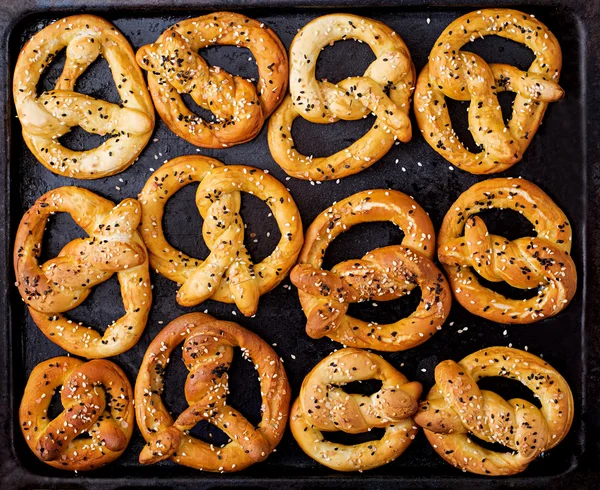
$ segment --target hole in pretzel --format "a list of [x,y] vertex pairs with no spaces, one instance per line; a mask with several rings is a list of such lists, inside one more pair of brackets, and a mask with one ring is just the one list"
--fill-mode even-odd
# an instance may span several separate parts
[[498,36],[491,35],[484,38],[485,39],[478,38],[464,45],[461,50],[474,53],[485,59],[488,64],[493,63],[503,63],[515,66],[521,70],[526,71],[535,59],[535,55],[526,45]]
[[353,434],[346,433],[342,431],[326,432],[322,432],[324,439],[331,442],[343,445],[353,445],[371,441],[375,441],[381,439],[384,435],[386,429],[380,428],[372,428],[371,430],[363,433]]
[[355,381],[346,384],[340,387],[344,390],[343,391],[349,394],[359,394],[369,396],[375,393],[381,389],[382,385],[382,381],[375,379],[367,379],[369,380]]
[[41,75],[36,88],[36,95],[39,96],[44,92],[53,90],[56,84],[56,82],[60,76],[63,70],[66,58],[66,50],[64,49],[57,54]]
[[57,257],[63,247],[72,240],[85,237],[86,233],[79,227],[68,213],[59,213],[48,216],[45,232],[43,236],[41,250],[38,260],[40,264]]
[[417,309],[422,296],[421,288],[417,287],[407,294],[399,298],[389,301],[368,301],[350,304],[348,308],[348,315],[367,322],[381,325],[394,322],[409,316]]
[[84,151],[96,148],[114,136],[109,134],[101,135],[93,133],[89,133],[80,127],[78,126],[73,126],[70,131],[58,139],[61,145],[65,146],[65,147],[75,151]]
[[519,381],[503,377],[495,376],[493,377],[486,377],[479,380],[477,384],[480,389],[485,390],[492,391],[501,396],[507,400],[514,398],[520,398],[528,401],[540,409],[542,405],[540,401],[535,395],[533,391]]
[[255,264],[263,260],[271,254],[281,238],[281,234],[276,221],[269,207],[258,198],[248,193],[242,193],[242,200],[241,213],[245,226],[245,237],[244,242]]
[[329,45],[322,49],[317,60],[315,75],[317,80],[327,79],[330,83],[337,83],[344,79],[349,77],[362,76],[372,62],[376,59],[375,55],[368,44],[349,39],[344,41],[339,41]]

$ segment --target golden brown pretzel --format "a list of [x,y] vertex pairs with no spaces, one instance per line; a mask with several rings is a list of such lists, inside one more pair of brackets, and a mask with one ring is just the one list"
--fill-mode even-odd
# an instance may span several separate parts
[[[303,242],[303,233],[301,219],[297,208],[290,194],[282,184],[266,172],[252,167],[235,165],[227,166],[211,158],[195,155],[176,158],[164,165],[151,176],[139,196],[143,212],[141,231],[150,253],[151,264],[160,274],[182,285],[177,294],[177,301],[184,306],[192,306],[209,299],[229,303],[235,303],[244,315],[249,316],[255,314],[260,296],[277,286],[295,263]],[[200,182],[196,195],[196,205],[204,220],[202,235],[211,252],[205,260],[195,259],[174,248],[166,241],[162,227],[162,219],[166,202],[175,192],[191,182]],[[259,198],[269,206],[279,226],[281,238],[275,250],[259,264],[254,264],[244,244],[244,224],[239,213],[241,200],[239,191],[250,193]]]
[[[411,382],[391,365],[378,355],[359,349],[346,348],[335,352],[318,363],[305,378],[301,388],[299,397],[293,404],[290,425],[294,437],[304,452],[316,461],[330,468],[340,471],[355,471],[372,469],[388,463],[400,456],[411,443],[418,431],[411,417],[416,413],[422,386],[417,382]],[[337,444],[326,440],[321,431],[342,431],[353,434],[369,431],[373,428],[385,428],[385,435],[379,440],[352,445]],[[382,380],[382,389],[369,396],[345,393],[342,388],[345,384],[370,379]]]
[[[118,366],[108,360],[94,360],[87,362],[71,357],[57,357],[36,365],[29,377],[20,407],[19,418],[21,429],[29,447],[41,461],[58,469],[82,471],[96,469],[117,459],[127,447],[133,431],[134,415],[132,388],[126,376]],[[51,421],[47,413],[55,390],[60,387],[63,411]],[[87,432],[89,437],[79,437]]]
[[[391,190],[371,190],[360,192],[337,203],[320,214],[308,229],[305,244],[300,255],[299,264],[292,270],[291,281],[298,287],[300,300],[307,318],[306,334],[314,338],[326,336],[347,346],[390,351],[404,350],[425,342],[440,328],[449,312],[451,304],[451,293],[445,278],[432,261],[435,240],[433,226],[427,214],[412,198],[400,192]],[[322,264],[327,247],[337,236],[355,224],[376,221],[391,221],[404,231],[405,235],[401,245],[376,249],[359,260],[350,260],[338,264],[330,271],[322,270]],[[421,287],[422,297],[417,310],[408,317],[391,324],[380,325],[354,318],[347,314],[348,304],[375,299],[389,301],[409,293],[416,286]]]
[[[180,137],[195,145],[208,148],[222,148],[246,142],[254,138],[262,128],[264,122],[282,100],[287,88],[288,65],[286,50],[275,33],[262,23],[239,14],[228,12],[218,12],[212,14],[180,21],[165,31],[154,44],[143,46],[137,53],[138,64],[148,72],[149,87],[158,113],[170,129]],[[199,54],[197,50],[214,45],[231,45],[248,48],[256,60],[259,76],[257,88],[250,81],[241,77],[231,75],[221,68],[209,66]],[[182,93],[189,94],[199,106],[213,113],[216,118],[216,122],[206,122],[187,108],[181,97]]]
[[[456,298],[462,306],[474,314],[501,323],[531,323],[557,314],[566,307],[576,292],[577,284],[577,272],[573,261],[569,254],[571,247],[571,229],[568,219],[547,194],[534,184],[523,179],[497,178],[483,181],[474,185],[462,194],[446,214],[438,238],[438,258],[445,268]],[[475,215],[483,210],[492,208],[511,209],[520,213],[531,222],[537,233],[537,237],[528,237],[510,241],[500,236],[489,234],[483,220]],[[472,269],[489,281],[496,282],[504,281],[513,287],[523,289],[539,287],[538,296],[525,300],[513,300],[491,290],[480,284]]]
[[[290,94],[270,119],[268,135],[270,151],[274,159],[289,175],[300,179],[321,181],[339,178],[354,174],[372,165],[385,155],[397,139],[403,142],[409,142],[413,133],[408,115],[411,96],[415,81],[415,71],[408,49],[399,35],[383,23],[370,19],[348,14],[331,14],[317,18],[301,29],[294,39],[290,48]],[[292,133],[292,122],[299,116],[314,123],[327,124],[340,120],[356,120],[373,113],[377,118],[371,130],[349,147],[323,159],[302,155],[295,149]],[[318,56],[324,47],[341,39],[355,39],[368,44],[377,58],[361,77],[350,77],[336,84],[315,80],[315,70]]]
[[[22,218],[16,235],[14,253],[14,266],[18,289],[35,323],[48,338],[70,353],[88,358],[98,358],[118,355],[134,346],[144,331],[152,300],[148,261],[146,247],[136,230],[141,218],[140,204],[134,199],[126,199],[117,205],[85,189],[74,187],[60,187],[41,196]],[[68,320],[62,313],[73,309],[85,300],[94,286],[109,279],[116,271],[119,281],[126,314],[107,327],[103,335],[93,329]],[[40,266],[38,262],[44,231],[49,215],[66,211],[87,234],[88,238],[75,239],[64,246],[59,255]]]
[[[218,320],[203,313],[190,313],[175,319],[156,336],[146,352],[136,381],[135,392],[136,415],[138,426],[147,442],[139,457],[141,464],[151,464],[168,458],[180,464],[205,471],[222,472],[240,471],[267,458],[280,441],[287,423],[291,393],[286,374],[280,359],[270,346],[259,337],[234,323]],[[244,357],[253,363],[258,373],[262,400],[262,419],[256,428],[241,414],[225,402],[228,391],[228,371],[235,346],[241,348]],[[183,342],[183,359],[189,372],[185,386],[185,394],[189,407],[174,420],[162,401],[163,375],[173,349]],[[187,432],[202,420],[206,420],[226,433],[232,441],[220,448],[192,437]]]
[[[428,394],[426,401],[422,401],[414,421],[423,428],[427,438],[437,453],[451,464],[465,471],[486,475],[509,475],[521,472],[541,453],[558,445],[569,431],[573,417],[574,404],[571,391],[565,379],[544,360],[530,353],[516,349],[503,347],[491,347],[471,354],[458,363],[451,361],[442,361],[435,369],[436,384]],[[541,404],[541,409],[523,399],[506,400],[493,392],[479,389],[477,383],[481,378],[497,376],[518,380],[530,389]],[[469,433],[489,443],[499,443],[512,449],[513,453],[504,453],[485,449],[471,439]]]
[[[101,18],[87,14],[67,17],[53,23],[35,34],[24,46],[17,60],[13,82],[13,95],[18,116],[23,127],[23,138],[35,157],[47,168],[56,174],[82,179],[93,179],[108,176],[120,172],[132,164],[150,139],[154,126],[154,109],[141,72],[135,61],[135,56],[127,40],[112,24]],[[92,98],[74,90],[78,78],[99,56],[104,57],[108,62],[122,105]],[[60,143],[59,138],[69,132],[73,126],[79,126],[87,132],[113,136],[95,149],[75,151],[65,147]],[[36,89],[42,73],[61,50],[66,48],[66,59],[64,68],[53,90],[36,95]]]
[[[451,163],[471,173],[484,174],[500,172],[519,162],[540,125],[548,103],[561,99],[564,94],[558,83],[562,62],[561,50],[557,40],[547,27],[532,16],[510,9],[485,9],[459,17],[447,27],[437,40],[429,56],[429,62],[419,75],[415,95],[415,114],[419,128],[430,146]],[[533,51],[535,59],[526,72],[507,64],[488,64],[479,56],[460,49],[468,42],[489,35],[497,35],[525,45]],[[470,152],[459,140],[453,129],[445,97],[457,100],[470,100],[469,113],[469,128],[474,140],[484,150],[479,153]],[[517,92],[510,121],[505,125],[497,95],[501,91]]]

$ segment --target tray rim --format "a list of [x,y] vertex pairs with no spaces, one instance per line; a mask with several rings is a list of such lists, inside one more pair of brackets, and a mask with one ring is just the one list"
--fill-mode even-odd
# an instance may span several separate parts
[[[600,249],[593,248],[594,238],[600,237],[600,214],[591,212],[600,202],[600,192],[594,190],[600,183],[600,145],[594,142],[600,137],[600,114],[587,108],[600,106],[600,80],[592,75],[600,71],[600,0],[529,0],[524,6],[517,0],[505,0],[494,6],[527,10],[528,6],[562,8],[572,11],[582,42],[580,63],[583,99],[590,101],[582,108],[584,155],[587,167],[583,178],[586,183],[585,208],[589,212],[582,229],[582,262],[584,266],[581,283],[583,332],[582,341],[582,419],[581,423],[583,452],[576,463],[560,475],[537,477],[486,478],[469,475],[468,480],[462,475],[421,478],[410,480],[394,475],[377,475],[361,478],[357,474],[307,475],[288,477],[256,477],[240,473],[219,475],[202,473],[196,478],[170,476],[168,485],[179,488],[244,485],[277,488],[286,484],[293,488],[346,487],[358,484],[376,488],[387,488],[399,482],[408,487],[447,488],[462,487],[466,480],[484,488],[510,485],[537,488],[558,488],[568,483],[580,487],[589,486],[600,473],[600,407],[584,412],[600,385],[600,312],[587,297],[593,286],[600,284]],[[0,171],[0,186],[5,196],[0,217],[0,259],[6,274],[0,275],[0,286],[5,292],[0,297],[0,312],[4,313],[5,322],[0,322],[0,332],[6,343],[0,352],[0,391],[0,432],[10,443],[0,446],[0,481],[9,485],[65,488],[91,485],[95,488],[110,488],[134,486],[164,486],[164,480],[148,477],[125,479],[106,477],[42,476],[21,465],[18,457],[13,451],[17,422],[10,408],[14,406],[14,395],[11,390],[13,369],[12,314],[9,297],[12,286],[12,262],[11,237],[8,232],[10,220],[10,165],[4,165]],[[179,11],[188,8],[196,11],[233,10],[241,11],[256,8],[283,8],[348,9],[374,7],[384,7],[437,10],[447,8],[490,8],[474,0],[429,0],[425,6],[423,0],[362,0],[358,6],[343,0],[172,0],[129,0],[125,6],[117,0],[86,0],[86,11],[101,13],[118,8],[125,13],[138,12],[142,15],[154,13],[158,10]],[[0,154],[10,156],[11,118],[15,116],[12,104],[12,72],[10,62],[10,41],[13,29],[29,16],[54,13],[60,18],[78,7],[78,0],[55,2],[51,0],[7,0],[10,4],[0,8],[0,72],[4,75],[0,79],[0,136]]]

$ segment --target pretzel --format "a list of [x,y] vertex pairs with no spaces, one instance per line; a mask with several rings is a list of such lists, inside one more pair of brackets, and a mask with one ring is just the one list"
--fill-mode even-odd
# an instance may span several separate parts
[[[287,88],[288,64],[286,50],[274,31],[258,21],[239,14],[228,12],[219,12],[199,17],[183,20],[167,29],[155,43],[141,47],[136,56],[139,66],[148,72],[148,83],[155,106],[161,118],[175,134],[193,144],[204,148],[223,148],[250,141],[260,132],[264,122],[282,100]],[[249,49],[256,60],[259,77],[257,88],[250,80],[231,75],[221,68],[209,66],[197,51],[211,45],[232,45]],[[198,106],[213,113],[216,122],[206,122],[187,108],[180,94],[189,94]]]
[[[502,347],[493,347],[477,351],[457,363],[450,360],[441,362],[435,369],[436,384],[421,404],[414,421],[422,427],[427,438],[437,453],[449,463],[463,470],[483,475],[511,475],[524,471],[537,456],[559,444],[568,433],[573,419],[574,404],[571,391],[566,381],[555,369],[542,359],[530,353],[517,349]],[[518,380],[532,391],[541,404],[541,409],[526,400],[516,398],[507,401],[496,393],[478,388],[477,383],[481,378],[494,376]],[[504,453],[485,449],[470,438],[470,434],[490,443],[499,443],[511,449],[513,453]]]
[[[331,14],[317,18],[301,29],[295,37],[290,48],[290,93],[270,119],[268,134],[269,148],[274,159],[289,176],[306,180],[333,180],[360,172],[374,164],[386,154],[397,139],[407,143],[413,135],[408,115],[410,100],[415,81],[415,71],[408,49],[401,38],[385,24],[370,19],[348,14]],[[365,117],[372,113],[378,117],[371,129],[357,141],[347,148],[327,157],[319,158],[303,155],[296,150],[292,134],[293,121],[299,116],[313,123],[327,124],[342,120],[357,120]],[[368,44],[377,58],[360,77],[350,77],[335,84],[314,79],[318,56],[323,48],[338,40],[354,39]]]
[[[438,257],[445,269],[456,298],[463,307],[474,314],[496,322],[508,324],[523,324],[532,323],[557,314],[566,307],[575,294],[577,286],[577,272],[573,261],[569,254],[571,247],[571,229],[568,219],[548,195],[535,185],[523,179],[497,178],[477,183],[462,194],[452,206],[444,218],[438,239]],[[521,238],[512,241],[489,233],[482,219],[474,215],[483,210],[494,208],[515,210],[531,222],[538,236]],[[522,289],[539,288],[537,296],[523,300],[510,299],[482,285],[471,269],[488,281],[497,282],[505,281],[512,287]]]
[[[125,352],[135,345],[144,331],[152,301],[152,297],[146,248],[136,230],[140,219],[140,205],[135,199],[126,199],[117,205],[85,189],[74,187],[60,187],[41,196],[22,218],[16,235],[14,251],[14,266],[18,289],[35,323],[49,339],[70,353],[88,358],[110,357]],[[77,307],[86,299],[93,287],[109,279],[116,271],[126,314],[107,327],[103,335],[93,329],[68,320],[62,313]],[[40,266],[38,262],[44,232],[48,217],[57,212],[67,212],[87,234],[88,238],[75,239],[64,246],[59,255]]]
[[[563,98],[564,92],[558,83],[562,62],[561,49],[554,35],[532,15],[509,9],[484,9],[459,17],[447,27],[437,40],[429,56],[429,61],[418,77],[415,95],[415,116],[422,134],[431,147],[452,164],[474,174],[489,174],[503,171],[520,161],[539,127],[548,104]],[[507,64],[487,64],[479,55],[460,50],[466,43],[488,35],[496,35],[525,45],[533,51],[535,59],[526,72]],[[472,153],[461,143],[453,129],[445,97],[471,102],[468,110],[470,131],[475,142],[484,151]],[[501,91],[516,92],[510,121],[505,125],[497,95]]]
[[[202,313],[190,313],[173,320],[154,339],[146,352],[136,381],[135,392],[136,415],[138,426],[147,443],[139,457],[141,464],[151,464],[167,459],[202,471],[221,472],[240,471],[255,463],[265,460],[280,441],[287,423],[290,398],[290,388],[284,368],[278,356],[268,344],[255,334],[232,322],[221,321]],[[227,404],[228,384],[228,371],[235,347],[240,347],[243,357],[252,362],[258,373],[262,400],[261,411],[262,419],[256,428],[239,412]],[[185,395],[189,406],[174,421],[160,397],[164,389],[164,373],[173,349],[183,342],[183,360],[189,372],[185,386]],[[226,433],[230,440],[225,446],[219,448],[189,435],[188,431],[204,419]]]
[[[108,360],[94,360],[87,362],[71,357],[61,356],[42,362],[35,367],[28,380],[19,411],[20,426],[28,446],[41,461],[55,468],[74,471],[85,471],[99,468],[118,459],[129,443],[133,431],[134,417],[132,388],[126,376],[118,366]],[[55,391],[59,386],[63,411],[51,421],[48,416],[48,409]],[[87,432],[90,437],[80,437]]]
[[[251,316],[256,313],[259,297],[277,286],[295,263],[303,242],[303,233],[301,219],[297,208],[290,194],[282,184],[266,172],[252,167],[235,165],[225,166],[219,161],[206,157],[195,155],[176,158],[164,165],[151,176],[139,196],[143,211],[141,233],[150,252],[150,262],[159,273],[181,285],[177,295],[177,302],[184,306],[193,306],[210,299],[226,303],[235,303],[244,315]],[[181,188],[192,182],[200,182],[196,195],[196,204],[204,221],[202,231],[203,239],[211,251],[205,260],[193,258],[174,248],[166,241],[162,227],[164,208],[168,199]],[[269,206],[279,226],[281,238],[275,250],[260,263],[254,264],[244,244],[244,224],[239,213],[241,200],[239,191],[251,193]]]
[[[416,413],[422,389],[421,383],[410,381],[380,356],[360,349],[344,348],[331,354],[317,364],[303,381],[299,396],[293,404],[290,425],[293,435],[303,451],[314,460],[332,469],[340,471],[361,471],[375,468],[393,461],[405,451],[415,437],[418,429],[411,417]],[[352,434],[365,433],[373,428],[385,428],[385,433],[381,439],[351,445],[339,444],[326,440],[322,432],[341,431]],[[342,387],[349,382],[376,379],[382,381],[381,389],[369,396],[346,393]]]
[[[120,172],[132,164],[150,139],[154,126],[154,110],[141,71],[136,64],[133,51],[124,36],[109,22],[99,17],[85,14],[67,17],[53,23],[38,32],[25,44],[17,60],[13,81],[13,94],[17,113],[23,128],[23,139],[34,155],[48,170],[63,176],[84,179],[94,179],[109,176]],[[79,77],[99,56],[104,57],[108,63],[121,101],[121,105],[94,98],[76,91],[75,86]],[[109,139],[94,149],[80,151],[70,150],[58,141],[76,125],[90,133],[109,135]],[[53,89],[37,96],[36,91],[41,75],[59,52],[66,48],[66,59],[64,68]]]
[[[307,318],[306,332],[312,338],[328,337],[347,346],[390,351],[405,350],[425,342],[441,327],[451,308],[451,293],[445,278],[432,261],[435,240],[433,226],[425,211],[410,197],[400,192],[391,190],[371,190],[360,192],[337,203],[320,214],[308,229],[306,240],[297,265],[291,272],[292,283],[298,287],[299,298]],[[402,244],[375,249],[359,260],[349,260],[338,264],[329,271],[321,269],[326,249],[337,236],[356,224],[377,221],[391,221],[405,232]],[[356,319],[347,314],[349,304],[369,300],[389,301],[410,293],[417,286],[421,288],[422,296],[417,310],[408,317],[389,324],[381,325]]]

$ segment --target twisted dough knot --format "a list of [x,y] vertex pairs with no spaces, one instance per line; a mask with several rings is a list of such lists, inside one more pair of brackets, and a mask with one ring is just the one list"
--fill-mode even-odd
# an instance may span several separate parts
[[[351,471],[375,468],[396,459],[411,443],[416,433],[411,417],[416,411],[422,388],[419,382],[410,382],[380,356],[359,349],[345,348],[330,355],[317,364],[304,380],[299,397],[293,405],[290,425],[293,435],[305,453],[325,466],[341,471]],[[321,431],[341,431],[354,434],[368,431],[374,428],[385,428],[383,439],[349,446],[326,441]],[[369,396],[345,393],[341,387],[349,382],[375,379],[383,381],[381,389]]]
[[[18,58],[14,74],[13,91],[18,116],[23,127],[23,137],[30,150],[45,167],[57,174],[83,179],[92,179],[112,175],[125,169],[134,161],[148,142],[154,127],[154,110],[141,71],[137,65],[130,45],[120,32],[110,23],[94,15],[77,15],[62,19],[48,26],[33,36],[23,48]],[[75,86],[78,78],[99,56],[103,56],[109,64],[122,105],[112,103],[75,92]],[[88,132],[112,137],[96,148],[82,151],[71,150],[61,145],[59,139],[71,130],[76,125]],[[43,93],[38,97],[36,91],[41,75],[60,51],[66,48],[66,59],[62,73],[56,82],[54,89]]]
[[[28,306],[33,320],[48,338],[69,352],[91,358],[112,356],[126,351],[135,344],[144,330],[151,303],[151,293],[146,248],[136,230],[140,222],[141,210],[139,203],[133,199],[126,199],[116,206],[111,202],[85,189],[74,187],[60,187],[41,196],[22,218],[15,241],[14,265],[18,288],[22,298]],[[76,307],[86,299],[93,287],[109,279],[114,273],[118,274],[126,314],[107,328],[103,336],[91,328],[74,324],[61,314]],[[57,257],[39,265],[38,258],[41,253],[41,244],[48,217],[57,212],[67,212],[89,237],[76,239],[65,245]]]
[[[297,208],[287,189],[273,177],[261,170],[244,166],[225,166],[216,160],[199,156],[177,158],[164,165],[152,175],[139,196],[143,207],[142,234],[151,253],[150,258],[153,267],[168,278],[182,284],[176,296],[179,304],[186,306],[196,305],[210,298],[219,301],[236,304],[244,315],[251,316],[256,313],[260,296],[271,290],[281,282],[295,262],[303,242],[302,222]],[[190,257],[175,249],[166,242],[162,228],[162,218],[166,201],[171,195],[184,186],[195,181],[200,182],[196,195],[196,203],[203,220],[202,236],[211,253],[204,261]],[[260,263],[254,264],[244,244],[244,224],[239,213],[241,202],[240,191],[251,193],[269,206],[279,226],[281,238],[275,250]]]
[[[411,94],[415,79],[414,67],[408,49],[400,37],[386,25],[370,19],[347,14],[332,14],[317,18],[301,29],[294,39],[290,49],[290,94],[274,114],[269,123],[269,146],[274,159],[289,175],[300,179],[323,180],[336,179],[359,172],[375,163],[385,155],[397,139],[407,143],[412,137],[411,124],[408,115]],[[295,148],[291,132],[293,121],[299,116],[314,123],[327,124],[340,120],[357,120],[365,117],[372,113],[378,116],[371,130],[349,147],[328,157],[320,158],[301,155]],[[360,77],[350,77],[334,85],[326,80],[317,81],[315,77],[317,58],[324,47],[338,40],[355,39],[368,44],[377,58]]]
[[[559,313],[570,302],[577,289],[577,275],[574,263],[569,254],[571,243],[571,231],[568,219],[544,192],[533,184],[522,179],[491,179],[474,185],[460,196],[445,217],[440,231],[438,255],[440,261],[445,267],[457,299],[466,309],[475,314],[502,323],[531,323]],[[512,241],[489,233],[483,221],[474,214],[489,208],[516,209],[533,224],[538,236],[533,238],[522,238]],[[522,289],[539,288],[537,296],[526,300],[511,300],[481,285],[471,272],[471,268],[488,281],[497,282],[506,281],[510,286]]]
[[[29,377],[19,411],[21,429],[30,448],[40,460],[56,468],[81,471],[95,469],[111,462],[118,458],[126,448],[132,435],[134,419],[132,388],[125,375],[120,368],[111,362],[104,360],[83,361],[70,357],[55,357],[36,366]],[[48,418],[47,412],[55,390],[62,386],[61,399],[63,410],[53,421]],[[87,432],[90,437],[80,437]]]
[[[471,173],[484,174],[501,172],[519,162],[540,125],[548,103],[562,99],[564,92],[558,83],[562,61],[561,50],[557,40],[546,26],[533,17],[515,10],[501,9],[486,9],[464,15],[450,24],[439,37],[429,56],[429,62],[418,77],[415,95],[415,113],[418,125],[426,141],[449,162]],[[497,35],[525,45],[533,51],[535,58],[527,72],[506,64],[487,64],[480,56],[460,50],[465,43],[487,35]],[[457,100],[470,100],[469,113],[469,128],[475,143],[484,150],[479,153],[468,152],[453,130],[445,96]],[[501,91],[517,92],[510,121],[505,125],[497,95]]]
[[[421,405],[414,421],[424,428],[426,436],[438,454],[451,464],[463,470],[486,475],[508,475],[521,472],[541,453],[557,445],[569,431],[573,416],[573,400],[571,390],[562,376],[546,362],[536,356],[520,350],[502,347],[492,347],[471,354],[458,363],[443,360],[435,369],[436,384]],[[541,403],[541,409],[523,399],[506,400],[493,392],[478,389],[477,381],[488,376],[498,376],[518,380],[534,392]],[[514,453],[503,453],[485,449],[469,438],[469,433],[489,443],[499,443],[512,449]]]
[[[261,129],[264,122],[281,101],[287,88],[287,53],[277,35],[262,23],[239,14],[226,12],[212,14],[181,21],[165,31],[155,43],[141,47],[136,56],[139,66],[148,72],[149,87],[156,107],[161,117],[173,132],[195,145],[208,148],[222,148],[246,142],[254,138]],[[258,66],[259,78],[257,87],[250,81],[241,77],[231,75],[219,67],[210,67],[197,51],[210,45],[232,45],[248,48],[254,56]],[[216,122],[206,122],[187,108],[179,94],[189,94],[200,108],[213,112]]]
[[[375,190],[361,192],[337,203],[317,217],[307,232],[307,238],[297,266],[292,270],[291,281],[298,287],[300,300],[307,318],[306,332],[313,338],[329,337],[345,345],[389,351],[404,350],[423,343],[441,327],[450,310],[451,296],[449,287],[443,275],[431,260],[434,243],[432,224],[424,210],[411,197],[396,191]],[[406,233],[401,245],[379,248],[367,254],[360,260],[351,260],[337,264],[330,272],[322,269],[323,258],[330,243],[341,233],[357,223],[390,220]],[[408,294],[417,286],[421,289],[422,295],[418,308],[408,317],[387,325],[362,321],[347,315],[350,303],[373,300],[390,301]]]
[[[283,366],[276,353],[259,337],[236,324],[217,320],[206,314],[191,313],[174,320],[158,334],[146,352],[135,387],[138,426],[147,442],[139,457],[141,464],[151,464],[168,458],[183,465],[207,471],[223,472],[238,471],[267,458],[280,441],[287,423],[290,395],[290,389]],[[240,413],[225,402],[228,391],[228,371],[235,347],[240,347],[245,358],[253,362],[259,375],[262,403],[261,408],[262,418],[257,429]],[[189,371],[185,386],[185,395],[189,406],[174,422],[162,401],[163,375],[173,349],[182,342],[184,362]],[[206,420],[229,435],[230,442],[219,449],[187,434],[201,420]]]

